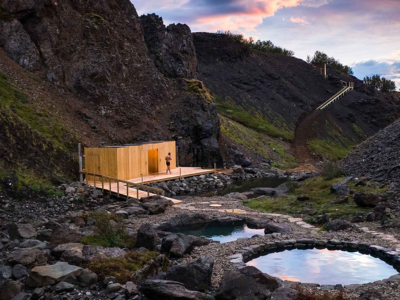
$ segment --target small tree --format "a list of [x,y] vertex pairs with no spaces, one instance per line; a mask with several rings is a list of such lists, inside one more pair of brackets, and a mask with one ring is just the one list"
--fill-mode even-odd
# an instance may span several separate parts
[[307,62],[312,64],[321,65],[325,64],[335,69],[339,72],[342,73],[349,75],[353,75],[354,74],[352,68],[346,65],[341,64],[339,61],[332,57],[330,57],[325,53],[320,51],[316,51],[313,57],[308,56],[307,58]]
[[374,75],[370,77],[366,76],[363,81],[367,85],[375,90],[379,90],[383,92],[392,92],[396,90],[396,85],[394,81],[386,79],[385,77],[380,78],[382,77],[379,75]]

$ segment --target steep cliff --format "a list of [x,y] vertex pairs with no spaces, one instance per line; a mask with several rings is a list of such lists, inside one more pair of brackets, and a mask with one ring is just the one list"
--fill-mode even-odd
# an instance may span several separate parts
[[[152,140],[176,140],[179,147],[180,163],[188,165],[210,166],[215,162],[222,164],[218,146],[219,123],[214,104],[206,101],[202,95],[191,90],[190,84],[183,79],[194,73],[197,67],[195,52],[192,44],[187,44],[186,53],[178,59],[181,64],[160,65],[155,62],[156,48],[149,51],[145,41],[142,25],[134,7],[129,0],[78,1],[74,0],[59,1],[49,0],[0,0],[0,45],[8,55],[1,64],[0,71],[17,90],[26,95],[27,104],[31,109],[40,111],[59,121],[67,133],[88,146],[98,146],[106,144],[118,144]],[[172,33],[168,39],[158,41],[163,44],[171,43],[170,56],[174,55],[174,45],[180,42],[185,43],[185,37],[191,36],[189,27],[181,26],[165,28]],[[31,170],[26,161],[16,159],[5,160],[5,146],[12,136],[3,137],[1,161],[11,170],[18,163]],[[27,136],[23,141],[15,141],[12,148],[6,151],[18,152],[18,148],[24,147],[23,143],[30,145],[37,142],[33,136]],[[52,154],[47,148],[34,153],[38,157]],[[73,159],[75,153],[68,149],[66,157]],[[32,170],[39,174],[42,166],[36,165]],[[71,175],[70,170],[63,170],[64,175]],[[42,87],[46,92],[35,95]],[[24,85],[20,80],[29,81]],[[49,108],[45,103],[53,103]],[[12,63],[9,59],[15,61],[18,65]]]

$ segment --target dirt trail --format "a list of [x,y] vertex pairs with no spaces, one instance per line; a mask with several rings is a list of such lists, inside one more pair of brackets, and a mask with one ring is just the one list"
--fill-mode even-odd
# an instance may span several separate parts
[[311,155],[308,149],[307,144],[308,141],[315,137],[314,125],[316,125],[316,121],[321,112],[320,110],[315,110],[297,125],[295,132],[295,135],[293,143],[293,150],[296,158],[299,164],[302,165],[310,164],[312,166],[315,162],[317,158]]

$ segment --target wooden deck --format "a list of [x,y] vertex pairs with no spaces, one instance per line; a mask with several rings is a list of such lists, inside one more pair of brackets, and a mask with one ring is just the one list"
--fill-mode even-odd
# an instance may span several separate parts
[[143,177],[143,183],[141,177],[136,178],[127,180],[128,181],[134,183],[142,183],[146,184],[165,181],[178,179],[181,178],[194,176],[199,175],[214,173],[216,171],[213,169],[203,169],[196,167],[180,167],[182,168],[178,168],[171,170],[172,174],[161,173],[144,176]]
[[[171,174],[160,173],[151,175],[143,176],[143,182],[142,177],[126,180],[129,182],[142,184],[146,184],[165,181],[171,180],[198,175],[213,173],[216,170],[210,169],[205,169],[190,167],[183,167],[181,168],[173,169]],[[100,180],[95,182],[89,180],[87,183],[92,186],[97,188],[103,190],[103,193],[107,193],[126,198],[139,198],[150,196],[154,196],[157,194],[145,192],[147,191],[138,190],[134,187],[129,187],[129,191],[127,188],[127,183],[119,183],[119,185],[114,182],[110,184],[110,182],[104,182],[104,186]],[[165,198],[172,201],[176,205],[183,203],[182,201],[166,197]]]

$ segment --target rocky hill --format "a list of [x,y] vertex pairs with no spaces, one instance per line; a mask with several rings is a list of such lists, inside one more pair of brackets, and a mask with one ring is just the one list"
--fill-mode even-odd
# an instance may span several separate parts
[[[202,94],[191,90],[189,84],[182,78],[193,78],[197,66],[190,30],[187,26],[164,27],[154,28],[160,36],[169,31],[168,39],[162,40],[144,38],[143,27],[134,7],[129,0],[95,1],[78,2],[71,0],[58,2],[47,0],[0,0],[0,56],[1,87],[7,97],[1,97],[1,124],[7,134],[1,136],[0,159],[2,173],[15,173],[23,181],[30,181],[26,178],[53,180],[76,177],[76,148],[78,140],[86,146],[100,146],[106,144],[118,144],[152,140],[176,140],[180,150],[180,163],[188,165],[211,165],[215,162],[222,165],[218,146],[219,122],[214,105],[206,100]],[[170,43],[169,57],[177,57],[177,62],[166,63],[158,59],[164,55],[156,43]],[[187,48],[182,50],[178,42],[187,43]]]
[[348,157],[343,160],[342,165],[345,170],[350,174],[357,176],[362,176],[375,181],[386,183],[394,183],[400,190],[400,121],[397,121],[356,147],[356,148]]
[[[194,40],[199,66],[199,77],[216,96],[219,113],[249,128],[273,137],[305,144],[311,152],[332,159],[342,158],[348,154],[353,146],[390,124],[400,116],[400,99],[397,94],[386,94],[376,93],[365,88],[361,81],[354,77],[343,75],[332,69],[328,69],[328,79],[324,78],[317,69],[297,58],[251,50],[245,45],[229,36],[221,34],[195,33]],[[316,115],[304,124],[301,123],[319,105],[328,99],[342,88],[340,80],[355,82],[355,91],[348,94],[342,99]],[[288,147],[277,140],[273,143],[280,143],[283,148]],[[242,140],[240,144],[253,148]],[[230,137],[235,140],[240,141],[240,137]],[[226,133],[223,129],[224,136],[231,135]],[[287,151],[287,155],[295,154]]]

